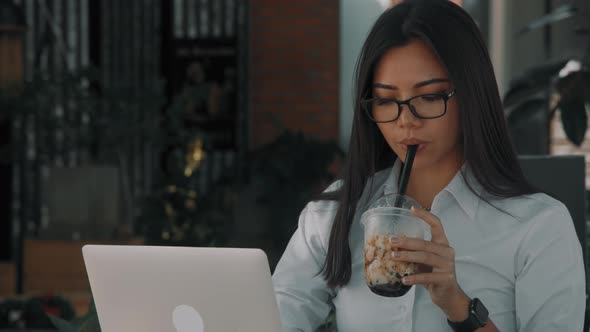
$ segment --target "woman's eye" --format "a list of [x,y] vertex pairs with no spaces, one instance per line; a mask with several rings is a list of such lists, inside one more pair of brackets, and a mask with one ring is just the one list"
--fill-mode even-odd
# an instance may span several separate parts
[[421,97],[422,100],[430,102],[434,102],[439,101],[443,99],[441,95],[426,95]]
[[390,104],[394,101],[391,99],[382,98],[378,98],[373,101],[374,105],[381,106]]

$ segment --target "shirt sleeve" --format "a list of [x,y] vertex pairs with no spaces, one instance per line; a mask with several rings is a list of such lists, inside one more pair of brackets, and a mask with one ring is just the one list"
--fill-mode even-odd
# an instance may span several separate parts
[[565,206],[559,203],[539,214],[524,238],[516,257],[516,269],[517,273],[515,287],[516,323],[517,331],[523,332],[542,331],[582,331],[584,320],[586,298],[585,275],[582,251],[571,217]]
[[300,214],[298,228],[290,240],[283,255],[275,269],[272,279],[284,331],[314,331],[324,322],[332,307],[331,301],[335,292],[327,286],[320,272],[326,255],[324,243],[326,234],[320,233],[320,226],[331,225],[335,209],[314,209],[309,207],[312,203]]

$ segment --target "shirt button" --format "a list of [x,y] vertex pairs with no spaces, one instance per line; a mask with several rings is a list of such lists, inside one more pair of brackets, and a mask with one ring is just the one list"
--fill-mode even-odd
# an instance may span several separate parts
[[406,313],[407,309],[406,305],[401,305],[399,309],[402,314]]

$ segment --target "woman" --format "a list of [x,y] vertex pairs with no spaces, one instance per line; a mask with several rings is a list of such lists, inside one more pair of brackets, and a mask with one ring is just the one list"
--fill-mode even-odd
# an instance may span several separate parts
[[[335,310],[338,331],[582,331],[585,304],[585,277],[581,248],[570,216],[563,204],[536,190],[525,180],[508,137],[499,94],[486,47],[474,22],[461,8],[448,1],[413,1],[409,0],[388,10],[376,21],[365,42],[357,66],[355,111],[348,158],[343,179],[329,187],[322,200],[309,203],[300,216],[299,225],[275,270],[273,280],[284,330],[312,331],[322,324],[330,311]],[[406,193],[427,209],[412,212],[431,226],[432,241],[401,238],[395,244],[402,252],[394,260],[421,264],[426,268],[402,281],[407,285],[416,285],[405,296],[393,298],[374,295],[365,284],[363,268],[363,229],[358,220],[366,207],[384,194],[397,192],[397,179],[409,145],[419,145]]]

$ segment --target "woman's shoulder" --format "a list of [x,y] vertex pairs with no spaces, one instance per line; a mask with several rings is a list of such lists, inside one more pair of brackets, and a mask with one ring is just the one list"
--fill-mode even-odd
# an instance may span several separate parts
[[520,222],[549,222],[555,224],[560,224],[566,222],[571,223],[571,217],[566,206],[560,201],[544,193],[533,193],[507,198],[491,200],[492,208],[497,208],[505,212],[513,218]]
[[[339,205],[338,201],[320,198],[320,199],[308,202],[299,215],[298,227],[307,239],[317,238],[322,243],[322,247],[327,248],[328,241],[330,233]],[[328,193],[337,191],[342,187],[343,183],[340,179],[331,184],[323,193]]]
[[[324,211],[334,211],[334,213],[338,209],[339,203],[337,200],[331,199],[326,199],[322,197],[322,198],[308,202],[304,209],[303,208],[302,214],[313,213]],[[336,192],[341,189],[344,184],[343,180],[337,180],[332,183],[323,191],[323,195]]]

